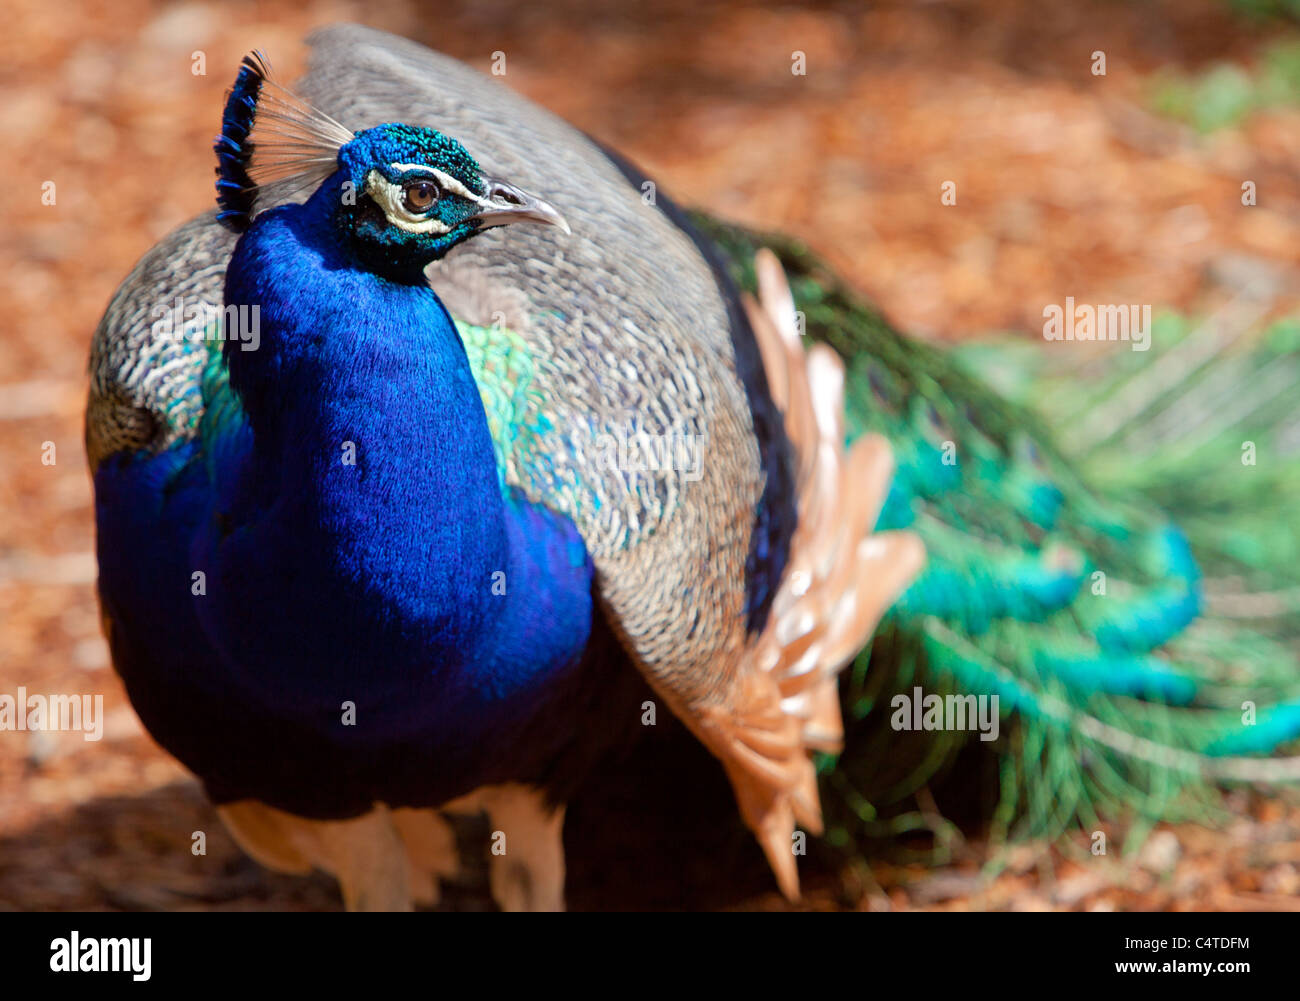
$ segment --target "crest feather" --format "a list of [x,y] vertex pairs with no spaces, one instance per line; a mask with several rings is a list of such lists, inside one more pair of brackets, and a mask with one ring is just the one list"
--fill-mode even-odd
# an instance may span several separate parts
[[227,94],[220,135],[216,139],[218,220],[233,231],[242,233],[251,220],[260,188],[285,181],[284,195],[317,185],[336,170],[338,150],[354,137],[352,132],[275,81],[264,53],[253,52],[243,58],[235,83]]

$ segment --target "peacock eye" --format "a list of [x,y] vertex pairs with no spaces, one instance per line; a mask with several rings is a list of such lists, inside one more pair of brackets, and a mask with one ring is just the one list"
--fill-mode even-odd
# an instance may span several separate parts
[[441,190],[433,180],[421,179],[409,182],[403,186],[403,200],[404,206],[407,210],[418,214],[427,212],[438,200]]

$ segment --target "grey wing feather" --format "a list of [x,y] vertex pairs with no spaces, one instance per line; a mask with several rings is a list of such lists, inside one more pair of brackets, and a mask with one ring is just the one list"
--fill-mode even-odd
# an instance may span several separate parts
[[[506,477],[530,497],[572,518],[594,558],[604,605],[642,667],[680,703],[698,704],[724,689],[745,629],[745,563],[764,481],[750,407],[737,368],[727,307],[710,268],[691,239],[651,204],[592,142],[566,123],[463,64],[406,40],[345,24],[312,35],[309,74],[297,85],[301,95],[354,131],[392,121],[431,126],[458,137],[487,170],[544,194],[567,217],[573,236],[538,227],[498,228],[465,244],[430,269],[430,282],[449,305],[483,314],[460,318],[482,324],[498,311],[519,328],[535,366],[531,407],[538,433],[526,461],[511,464]],[[120,447],[160,446],[195,433],[204,351],[151,334],[148,308],[183,294],[221,300],[221,279],[234,240],[209,215],[188,224],[151,251],[122,286],[95,338],[88,433],[93,463]],[[638,435],[687,435],[702,448],[701,461],[651,471],[608,460],[610,444]]]
[[218,309],[222,304],[226,268],[236,237],[216,224],[213,213],[187,223],[160,241],[140,260],[113,296],[93,338],[90,359],[91,382],[86,425],[87,454],[93,471],[105,457],[121,451],[159,450],[195,434],[203,411],[200,383],[207,348],[182,325],[173,324],[172,312],[203,303]]

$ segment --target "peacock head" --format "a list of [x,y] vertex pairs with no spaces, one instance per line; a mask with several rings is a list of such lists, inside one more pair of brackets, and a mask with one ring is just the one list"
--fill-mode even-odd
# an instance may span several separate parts
[[219,221],[238,232],[250,225],[260,189],[270,184],[283,184],[282,194],[306,188],[318,189],[316,197],[334,200],[331,215],[363,262],[375,271],[416,281],[426,265],[485,229],[517,222],[532,222],[557,226],[568,234],[568,224],[551,204],[503,180],[488,176],[459,142],[434,129],[387,123],[355,134],[273,81],[264,57],[256,53],[246,56],[226,101],[222,132],[216,142]]
[[435,130],[393,123],[361,131],[338,151],[338,164],[341,175],[339,219],[363,254],[379,263],[421,262],[421,266],[446,254],[452,247],[489,228],[519,222],[550,224],[569,232],[568,224],[551,204],[505,181],[486,174],[459,142]]

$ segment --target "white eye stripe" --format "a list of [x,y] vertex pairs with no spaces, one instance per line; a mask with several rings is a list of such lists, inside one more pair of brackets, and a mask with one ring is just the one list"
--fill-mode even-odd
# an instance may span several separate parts
[[401,173],[406,172],[420,172],[432,176],[446,192],[466,199],[485,206],[486,200],[471,191],[456,178],[438,169],[422,164],[406,164],[394,163],[389,165],[392,171]]
[[435,217],[428,217],[411,213],[405,206],[404,192],[402,186],[389,181],[378,169],[372,169],[366,175],[366,192],[380,206],[390,223],[408,232],[441,235],[450,232],[450,227]]

